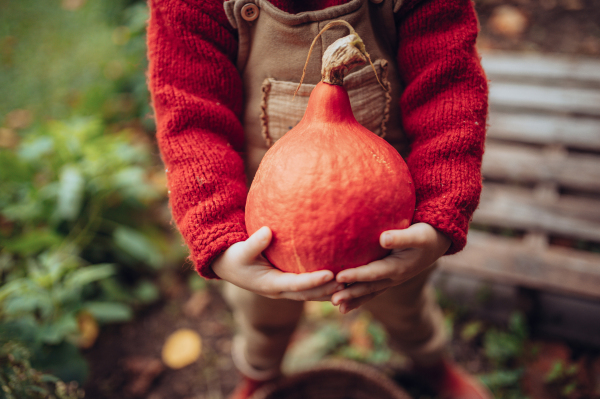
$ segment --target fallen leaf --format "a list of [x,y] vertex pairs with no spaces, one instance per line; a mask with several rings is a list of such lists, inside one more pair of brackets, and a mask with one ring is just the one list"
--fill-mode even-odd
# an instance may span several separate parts
[[17,145],[19,140],[18,137],[13,130],[6,128],[0,128],[0,148],[13,148]]
[[183,311],[186,316],[192,318],[198,318],[204,311],[211,300],[210,294],[206,291],[195,291],[183,306]]
[[502,5],[494,9],[488,23],[492,31],[503,36],[515,38],[519,36],[524,32],[528,25],[528,19],[522,11],[516,7],[508,5]]
[[124,359],[124,366],[125,369],[131,377],[130,382],[126,388],[126,392],[131,396],[138,397],[142,397],[146,395],[152,383],[164,370],[164,366],[160,360],[155,358],[134,356]]
[[80,312],[77,316],[77,322],[80,334],[77,341],[78,346],[85,349],[90,348],[94,345],[99,334],[99,326],[95,318],[90,313],[86,312]]
[[165,342],[162,349],[162,360],[167,366],[173,369],[179,369],[189,365],[197,361],[201,353],[202,343],[200,336],[195,331],[188,329],[179,329],[170,335]]
[[368,332],[369,323],[370,323],[369,319],[365,317],[360,317],[354,320],[350,328],[350,346],[354,347],[357,350],[363,355],[367,354],[373,350],[373,341],[371,336]]
[[62,8],[66,10],[73,11],[74,11],[80,8],[85,4],[86,0],[63,0],[61,4]]
[[27,127],[32,123],[33,119],[33,115],[29,110],[21,109],[16,109],[6,114],[6,124],[9,128],[16,129],[23,129]]

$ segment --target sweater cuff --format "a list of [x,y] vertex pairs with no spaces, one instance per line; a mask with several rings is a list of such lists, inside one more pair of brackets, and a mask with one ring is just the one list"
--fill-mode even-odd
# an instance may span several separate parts
[[449,255],[454,254],[460,251],[465,247],[467,239],[467,235],[470,219],[455,208],[450,206],[426,204],[419,204],[413,217],[413,224],[421,222],[429,224],[437,230],[446,235],[452,242],[452,243],[445,255]]
[[220,231],[219,234],[210,234],[216,238],[208,240],[199,240],[191,243],[190,248],[191,253],[190,258],[192,260],[199,275],[207,279],[219,279],[212,269],[212,262],[232,245],[240,241],[244,241],[248,238],[248,234],[244,231],[233,228],[226,232]]

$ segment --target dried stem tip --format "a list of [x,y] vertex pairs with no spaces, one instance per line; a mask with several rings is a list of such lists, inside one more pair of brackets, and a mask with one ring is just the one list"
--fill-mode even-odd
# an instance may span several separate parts
[[322,68],[321,73],[323,82],[336,85],[343,85],[343,80],[348,71],[355,67],[366,63],[367,59],[364,53],[364,45],[361,39],[355,34],[351,34],[337,40],[326,49],[322,59]]
[[345,76],[347,72],[356,66],[364,64],[368,60],[381,87],[386,90],[379,78],[369,55],[366,51],[364,43],[351,25],[347,22],[343,20],[337,20],[329,23],[322,29],[312,42],[299,84],[294,94],[295,95],[301,86],[305,75],[309,59],[318,38],[327,30],[335,26],[344,26],[349,29],[350,34],[336,41],[327,48],[322,59],[322,81],[329,84],[342,85]]

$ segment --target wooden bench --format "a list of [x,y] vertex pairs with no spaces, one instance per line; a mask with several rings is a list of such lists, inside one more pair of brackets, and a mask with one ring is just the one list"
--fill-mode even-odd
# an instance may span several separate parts
[[475,213],[466,249],[461,253],[443,258],[440,267],[441,272],[464,274],[515,286],[591,299],[600,299],[600,60],[551,56],[493,53],[482,53],[482,61],[490,82],[490,112],[487,142],[483,163],[484,187],[479,208]]

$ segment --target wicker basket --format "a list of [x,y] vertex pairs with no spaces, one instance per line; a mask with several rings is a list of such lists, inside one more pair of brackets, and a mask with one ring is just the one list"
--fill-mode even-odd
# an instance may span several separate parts
[[263,387],[254,394],[250,399],[411,399],[411,396],[386,376],[370,366],[350,361],[344,362],[328,362],[307,371],[289,376],[273,384]]

